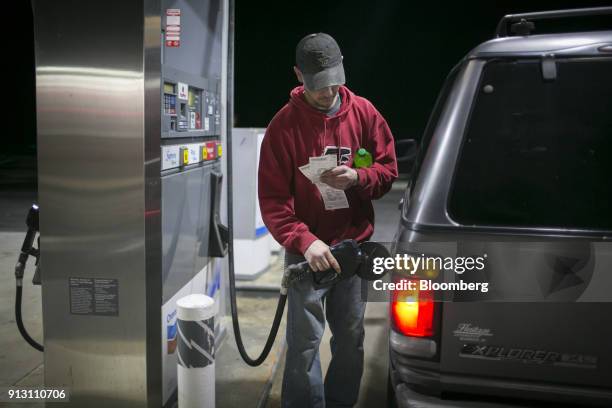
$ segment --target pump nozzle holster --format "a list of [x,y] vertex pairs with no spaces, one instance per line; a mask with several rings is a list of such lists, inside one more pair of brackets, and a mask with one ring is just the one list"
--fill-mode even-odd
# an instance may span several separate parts
[[29,256],[35,256],[37,268],[39,261],[39,250],[33,246],[36,235],[39,230],[39,207],[34,203],[29,210],[26,220],[27,230],[26,236],[24,239],[19,257],[15,267],[15,275],[18,286],[21,286],[25,268]]

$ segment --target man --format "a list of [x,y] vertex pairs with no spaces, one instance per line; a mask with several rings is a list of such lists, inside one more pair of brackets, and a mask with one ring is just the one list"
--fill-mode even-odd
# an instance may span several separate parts
[[[393,137],[385,120],[369,101],[354,94],[344,86],[345,78],[341,52],[335,40],[326,33],[307,35],[297,44],[295,74],[302,85],[292,90],[289,102],[277,113],[268,126],[261,148],[259,167],[259,200],[263,220],[275,239],[286,249],[285,266],[307,260],[313,271],[341,270],[328,246],[344,239],[366,240],[373,234],[374,216],[371,200],[379,198],[389,190],[397,174]],[[315,290],[311,281],[301,281],[288,291],[287,336],[287,355],[282,388],[282,407],[316,407],[353,406],[357,401],[363,368],[363,321],[365,305],[361,298],[360,278],[355,276],[328,288]],[[327,210],[319,189],[298,167],[308,164],[310,158],[330,154],[337,156],[337,167],[322,173],[320,181],[345,193],[349,207]],[[326,317],[332,333],[331,346],[332,358],[323,383],[318,348],[324,329]],[[373,164],[366,168],[352,169],[354,154],[362,147],[372,155]]]

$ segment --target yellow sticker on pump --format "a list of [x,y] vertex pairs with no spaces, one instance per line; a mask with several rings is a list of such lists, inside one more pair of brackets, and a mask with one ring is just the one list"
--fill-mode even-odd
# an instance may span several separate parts
[[183,164],[185,165],[189,163],[189,151],[188,149],[184,149],[183,152]]
[[206,146],[207,145],[203,145],[202,147],[201,145],[201,153],[202,161],[207,160],[208,154],[208,150]]
[[219,144],[217,146],[217,156],[220,157],[222,156],[222,150],[223,152],[222,146],[223,145]]

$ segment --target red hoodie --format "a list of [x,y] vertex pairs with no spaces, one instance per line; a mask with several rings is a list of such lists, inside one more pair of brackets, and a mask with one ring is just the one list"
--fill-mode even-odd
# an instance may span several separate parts
[[[319,239],[330,245],[345,239],[366,240],[373,234],[374,214],[371,199],[380,198],[389,190],[398,173],[392,134],[384,118],[368,100],[354,94],[346,87],[340,87],[341,106],[336,115],[330,117],[310,106],[304,99],[302,85],[292,90],[289,102],[274,116],[267,129],[261,148],[258,181],[258,194],[263,221],[275,239],[290,252],[303,254],[313,241]],[[345,191],[350,208],[331,210],[325,210],[322,198],[316,186],[297,168],[310,162],[308,158],[325,154],[337,154],[339,163],[352,167],[354,154],[362,146],[373,156],[373,166],[357,170],[359,183]]]

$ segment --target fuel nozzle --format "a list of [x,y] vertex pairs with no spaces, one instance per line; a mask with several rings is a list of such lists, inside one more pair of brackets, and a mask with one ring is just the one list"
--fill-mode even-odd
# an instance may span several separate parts
[[15,267],[15,277],[17,282],[17,286],[22,286],[23,277],[26,264],[29,256],[34,256],[37,260],[38,265],[39,254],[39,250],[33,247],[34,241],[39,230],[39,207],[34,203],[29,210],[26,219],[27,231],[23,242],[18,260]]
[[330,251],[336,259],[340,266],[341,271],[338,273],[333,269],[329,269],[325,271],[317,272],[312,271],[306,261],[291,265],[286,268],[281,285],[281,294],[286,294],[289,286],[298,281],[312,277],[313,288],[318,289],[330,286],[340,281],[356,275],[365,280],[370,280],[380,279],[381,275],[373,272],[373,266],[374,258],[381,257],[390,257],[389,252],[385,246],[379,243],[368,241],[363,242],[359,244],[354,240],[350,239],[346,239],[330,247]]

